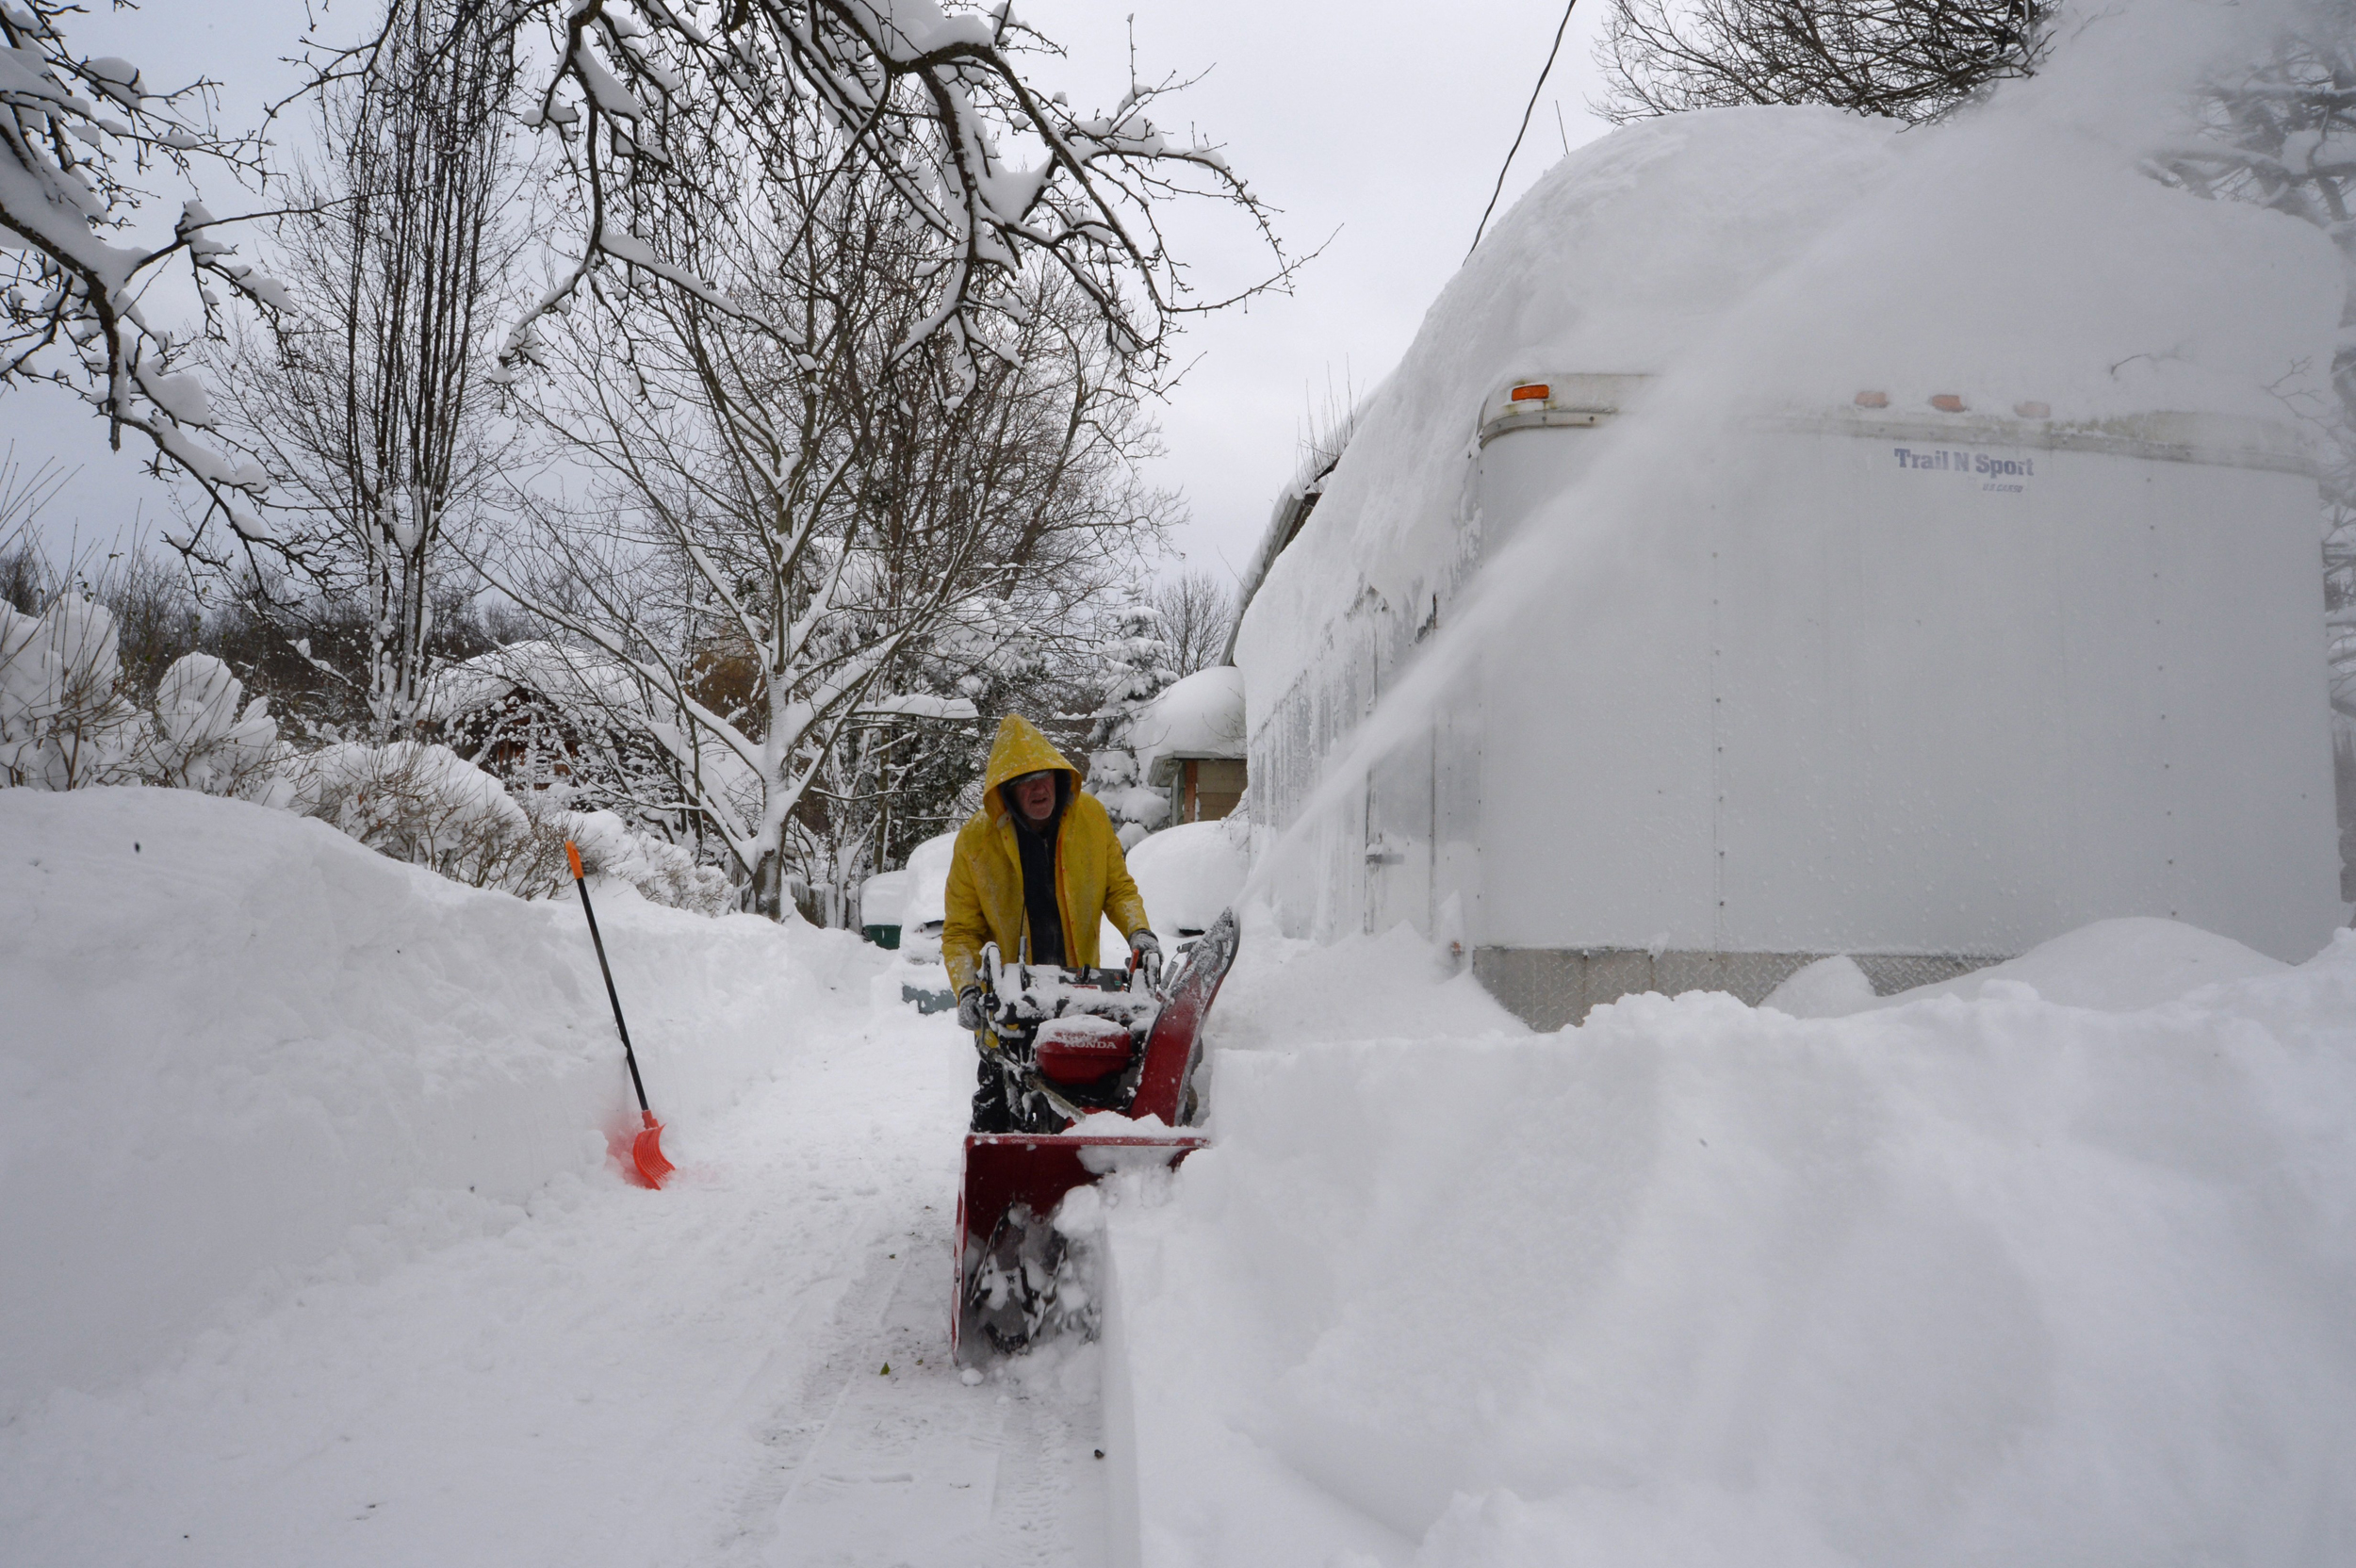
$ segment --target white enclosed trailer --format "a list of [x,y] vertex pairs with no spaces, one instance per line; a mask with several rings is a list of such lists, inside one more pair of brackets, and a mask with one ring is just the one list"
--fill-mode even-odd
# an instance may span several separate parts
[[[2256,400],[2122,409],[2119,397],[2046,401],[1983,371],[1965,394],[1865,369],[1840,399],[1708,395],[1666,407],[1675,384],[1621,342],[1612,361],[1539,364],[1435,319],[1383,399],[1444,432],[1452,395],[1459,433],[1432,461],[1450,466],[1423,491],[1424,514],[1371,522],[1403,486],[1353,467],[1355,447],[1303,521],[1303,497],[1282,506],[1236,650],[1252,696],[1250,760],[1269,885],[1295,927],[1331,934],[1405,922],[1466,950],[1485,985],[1533,1023],[1582,1017],[1588,1007],[1632,990],[1724,988],[1755,1002],[1802,963],[1849,953],[1885,992],[2007,956],[2087,921],[2145,913],[2210,928],[2275,956],[2303,959],[2342,918],[2312,456],[2289,419]],[[1379,745],[1351,747],[1358,727],[1429,656],[1448,662]],[[1636,488],[1596,466],[1646,466],[1651,482]],[[1476,384],[1484,351],[1520,368]],[[1383,439],[1362,468],[1379,470],[1400,443]]]

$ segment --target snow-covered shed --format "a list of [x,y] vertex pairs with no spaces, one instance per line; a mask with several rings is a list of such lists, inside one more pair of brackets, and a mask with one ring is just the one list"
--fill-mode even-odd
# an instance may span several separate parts
[[507,780],[541,790],[569,776],[584,725],[596,725],[602,714],[631,710],[643,703],[639,682],[625,666],[606,656],[544,640],[532,640],[508,645],[441,668],[425,683],[418,716],[430,735],[445,740],[460,755]]
[[1140,710],[1132,721],[1131,740],[1139,776],[1149,787],[1167,791],[1170,802],[1169,822],[1174,825],[1222,819],[1235,809],[1247,787],[1247,749],[1243,675],[1231,664],[1203,669],[1171,684]]
[[1680,116],[1625,128],[1566,157],[1514,207],[1441,294],[1399,368],[1367,400],[1333,471],[1280,502],[1238,630],[1262,874],[1290,927],[1322,933],[1411,923],[1468,952],[1485,985],[1533,1023],[1557,1024],[1629,990],[1724,988],[1754,1002],[1812,957],[1850,953],[1884,992],[1976,967],[2104,916],[2168,916],[2299,961],[2340,923],[2314,459],[2288,410],[2331,362],[2342,285],[2326,237],[2282,215],[2164,188],[2084,128],[1987,116],[1907,134],[1825,109],[1752,108]]

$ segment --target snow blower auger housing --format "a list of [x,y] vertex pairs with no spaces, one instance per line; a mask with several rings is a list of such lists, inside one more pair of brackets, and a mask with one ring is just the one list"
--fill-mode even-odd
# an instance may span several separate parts
[[[1068,1329],[1092,1338],[1097,1323],[1093,1294],[1076,1283],[1066,1243],[1050,1220],[1067,1194],[1118,1168],[1172,1168],[1205,1140],[1183,1129],[1200,1124],[1203,1109],[1197,1077],[1203,1020],[1235,956],[1238,925],[1227,910],[1159,976],[1149,970],[1066,972],[1006,964],[992,945],[983,951],[984,1004],[990,1027],[980,1036],[985,1081],[975,1099],[974,1129],[966,1135],[956,1238],[957,1291],[952,1324],[953,1352],[961,1365],[1021,1350],[1050,1332]],[[1105,1112],[1137,1122],[1137,1132],[1070,1131],[1079,1120]]]

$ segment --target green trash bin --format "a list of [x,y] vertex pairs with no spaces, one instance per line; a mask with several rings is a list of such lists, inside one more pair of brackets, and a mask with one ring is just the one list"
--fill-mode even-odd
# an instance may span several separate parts
[[859,909],[864,939],[889,951],[900,948],[908,876],[905,869],[881,873],[867,879],[860,890]]

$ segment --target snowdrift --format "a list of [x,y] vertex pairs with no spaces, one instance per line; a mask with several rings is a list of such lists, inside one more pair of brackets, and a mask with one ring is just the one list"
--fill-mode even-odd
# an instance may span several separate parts
[[1249,828],[1246,823],[1232,818],[1176,825],[1149,836],[1127,852],[1126,863],[1143,899],[1152,925],[1164,939],[1203,933],[1236,898],[1249,874]]
[[[2296,970],[2184,927],[2140,920],[2073,934],[2018,961],[2057,995],[2136,998],[2132,1010],[2065,1004],[2005,976],[1839,1018],[1804,1020],[1714,994],[1630,997],[1558,1036],[1513,1037],[1470,996],[1425,1039],[1381,1038],[1383,1017],[1432,1019],[1441,994],[1435,964],[1365,939],[1245,975],[1222,1005],[1256,1037],[1217,1054],[1212,1147],[1179,1171],[1167,1202],[1112,1209],[1117,1416],[1136,1431],[1125,1506],[1149,1565],[1659,1563],[1776,1565],[2333,1561],[2356,1531],[2356,933]],[[1293,996],[1284,1032],[1253,999]],[[1330,1001],[1342,1021],[1319,1034],[1317,1004]]]
[[[48,1391],[136,1373],[263,1269],[317,1260],[423,1187],[515,1202],[563,1171],[596,1172],[607,1158],[606,1132],[635,1120],[619,1047],[578,906],[472,890],[372,853],[320,822],[179,790],[0,791],[0,1177],[11,1198],[0,1215],[0,1420]],[[622,885],[598,892],[616,979],[658,1111],[675,1123],[665,1148],[692,1168],[694,1121],[766,1070],[785,1044],[767,1026],[798,995],[829,986],[862,988],[878,960],[853,937],[736,917],[714,921],[648,905]]]

